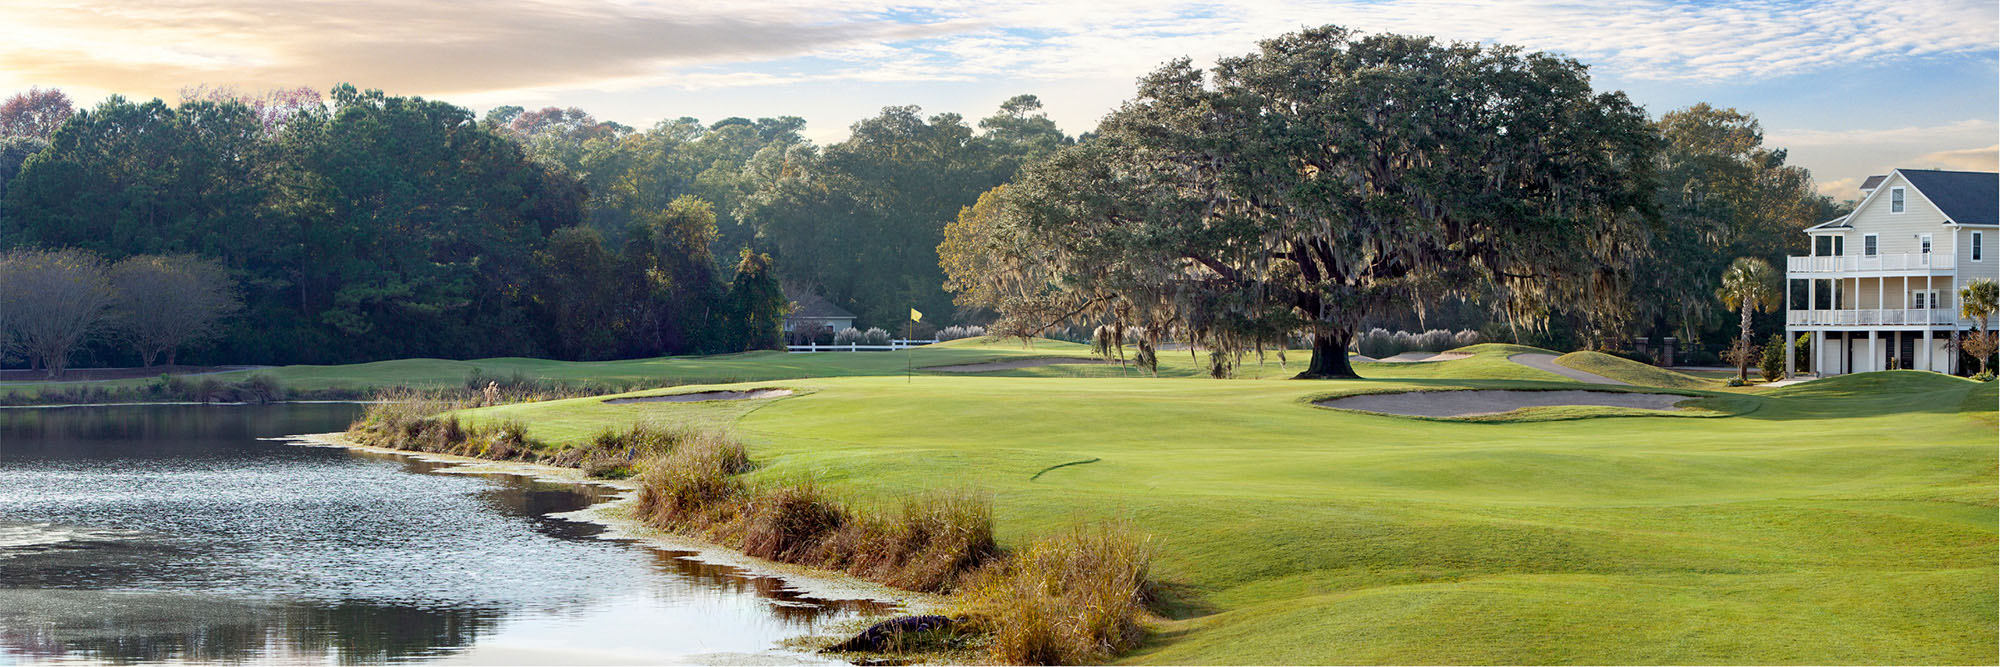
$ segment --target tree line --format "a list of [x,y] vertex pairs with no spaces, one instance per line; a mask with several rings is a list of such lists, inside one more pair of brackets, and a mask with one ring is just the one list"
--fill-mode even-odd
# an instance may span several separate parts
[[[821,148],[802,138],[799,118],[671,119],[646,130],[600,121],[581,109],[498,107],[481,116],[451,104],[338,86],[326,98],[307,88],[248,93],[228,88],[190,88],[178,104],[111,97],[90,110],[73,110],[61,91],[33,89],[0,104],[0,249],[80,250],[113,263],[137,256],[196,256],[220,266],[240,304],[191,355],[229,363],[341,363],[403,357],[539,356],[586,359],[735,351],[776,346],[788,288],[819,293],[875,322],[899,322],[910,306],[953,320],[935,254],[943,219],[979,193],[1010,178],[1019,166],[1072,141],[1047,120],[1033,96],[1019,96],[975,127],[956,114],[923,115],[917,107],[892,107],[854,126],[852,139]],[[78,345],[100,363],[146,361],[107,337],[86,336]]]
[[445,103],[358,90],[190,91],[177,106],[115,98],[69,117],[59,91],[29,91],[0,110],[0,248],[83,248],[114,262],[132,255],[196,254],[220,262],[241,291],[242,308],[196,356],[234,362],[346,362],[397,357],[527,355],[582,359],[728,351],[772,345],[786,292],[822,294],[870,324],[899,324],[912,306],[945,324],[997,322],[996,332],[1056,334],[1108,325],[1144,344],[1173,337],[1225,351],[1303,342],[1334,349],[1363,329],[1479,329],[1484,338],[1561,347],[1618,347],[1636,338],[1728,341],[1735,324],[1713,296],[1723,269],[1738,256],[1778,261],[1802,241],[1794,231],[1841,212],[1779,148],[1767,147],[1753,115],[1703,104],[1653,117],[1619,94],[1594,91],[1582,63],[1546,54],[1396,35],[1361,35],[1331,25],[1266,41],[1259,51],[1201,71],[1180,60],[1143,78],[1136,97],[1082,138],[1064,135],[1026,94],[979,121],[896,106],[854,124],[847,140],[821,147],[803,139],[801,118],[668,119],[644,130],[598,119],[583,109],[499,107],[480,115]]
[[1091,138],[1028,166],[1013,182],[984,194],[947,226],[939,257],[959,304],[998,312],[996,329],[1023,336],[1080,325],[1138,345],[1141,360],[1165,340],[1194,341],[1211,350],[1211,371],[1225,376],[1241,351],[1308,342],[1316,354],[1304,377],[1353,377],[1344,352],[1365,326],[1486,327],[1489,338],[1564,347],[1619,347],[1635,338],[1659,335],[1726,340],[1727,325],[1712,296],[1723,267],[1739,256],[1779,259],[1803,242],[1796,230],[1839,213],[1780,149],[1766,148],[1755,118],[1701,104],[1653,119],[1621,93],[1594,91],[1584,65],[1575,60],[1503,46],[1458,43],[1324,26],[1263,41],[1257,51],[1199,70],[1182,58],[1140,79],[1136,96],[1103,121]]

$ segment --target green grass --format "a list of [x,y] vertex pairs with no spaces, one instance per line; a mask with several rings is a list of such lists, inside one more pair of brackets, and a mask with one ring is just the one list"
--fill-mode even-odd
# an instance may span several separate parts
[[[1908,371],[1854,375],[1754,393],[1716,395],[1735,417],[1612,417],[1464,422],[1402,418],[1316,408],[1310,402],[1331,394],[1402,389],[1579,387],[1574,382],[1504,360],[1525,347],[1482,345],[1458,362],[1359,365],[1365,381],[1313,382],[1278,379],[1297,369],[1245,363],[1246,380],[1210,381],[1185,352],[1163,354],[1160,379],[1113,367],[1057,366],[972,376],[922,374],[909,381],[861,355],[833,355],[809,377],[779,378],[796,367],[757,369],[755,357],[677,360],[656,370],[743,381],[736,388],[783,386],[799,395],[760,401],[607,405],[595,397],[475,410],[466,418],[520,418],[535,436],[560,444],[633,421],[732,423],[759,463],[758,480],[811,480],[848,503],[889,507],[913,493],[948,486],[991,491],[999,539],[1013,548],[1091,519],[1122,518],[1156,538],[1155,578],[1164,586],[1169,617],[1127,662],[1149,663],[1991,663],[1996,657],[1995,385]],[[1032,353],[1080,356],[1079,346],[1044,345]],[[963,344],[965,356],[1002,353],[990,346]]]
[[1591,373],[1634,385],[1703,390],[1723,390],[1727,381],[1697,376],[1634,361],[1596,351],[1579,351],[1560,356],[1553,362],[1566,367]]
[[[292,365],[205,375],[231,383],[261,372],[274,376],[288,389],[309,391],[335,389],[364,391],[386,387],[435,388],[461,386],[475,369],[486,376],[519,376],[562,383],[641,384],[669,380],[679,383],[723,383],[785,378],[863,375],[903,375],[911,364],[916,368],[1051,356],[1090,357],[1088,346],[1051,340],[1036,340],[1032,346],[1010,341],[966,339],[916,348],[910,352],[836,352],[793,354],[779,351],[590,362],[573,362],[511,357],[470,360],[410,359],[343,365]],[[100,387],[135,387],[154,382],[154,377],[91,382],[15,383],[0,386],[0,393],[13,391],[31,395],[45,388],[84,385]]]

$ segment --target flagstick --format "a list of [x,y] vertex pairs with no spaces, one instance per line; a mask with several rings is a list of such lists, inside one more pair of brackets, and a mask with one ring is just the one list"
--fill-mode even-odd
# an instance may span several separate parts
[[906,321],[906,335],[905,339],[906,351],[906,384],[913,383],[913,347],[910,341],[913,333],[913,321]]

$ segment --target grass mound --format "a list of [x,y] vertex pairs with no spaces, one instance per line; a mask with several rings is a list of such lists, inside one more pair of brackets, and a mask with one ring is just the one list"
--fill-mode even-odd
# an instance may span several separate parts
[[1554,363],[1570,368],[1598,375],[1632,385],[1697,390],[1713,390],[1723,387],[1724,383],[1646,364],[1595,351],[1580,351],[1561,355],[1555,359]]
[[1881,371],[1838,375],[1810,382],[1773,389],[1764,394],[1791,398],[1847,398],[1973,389],[1976,385],[1987,384],[1933,372],[1909,370]]

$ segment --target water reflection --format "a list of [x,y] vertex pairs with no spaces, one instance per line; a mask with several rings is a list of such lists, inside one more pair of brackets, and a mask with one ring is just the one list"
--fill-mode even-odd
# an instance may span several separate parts
[[600,486],[539,482],[515,475],[435,475],[436,464],[400,457],[259,442],[258,437],[338,429],[356,412],[353,405],[183,406],[0,410],[0,661],[99,662],[419,662],[444,658],[585,662],[727,660],[732,654],[769,652],[779,641],[880,608],[872,603],[824,603],[789,589],[780,581],[630,543],[595,538],[602,527],[547,516],[583,508],[612,492]]

